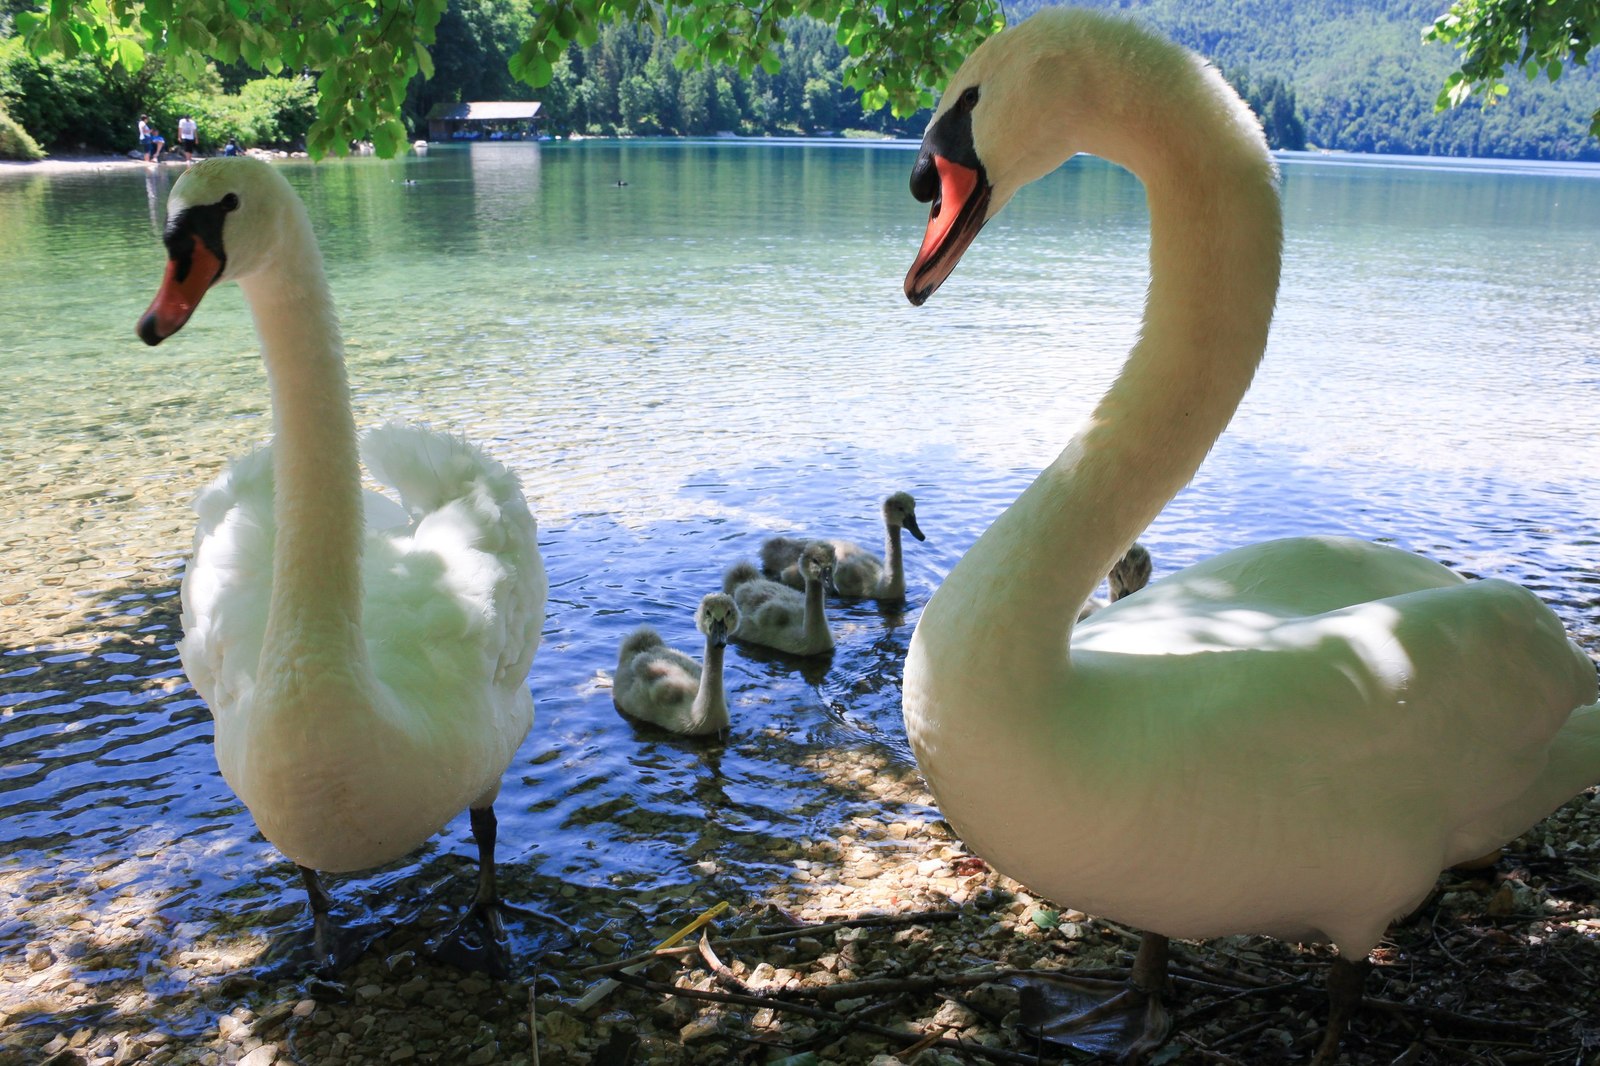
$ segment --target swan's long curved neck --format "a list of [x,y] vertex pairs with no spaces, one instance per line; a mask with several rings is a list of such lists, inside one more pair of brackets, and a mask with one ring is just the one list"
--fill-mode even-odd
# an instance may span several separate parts
[[710,723],[715,723],[721,728],[726,728],[729,722],[724,683],[724,669],[725,647],[708,639],[705,647],[699,688],[691,708],[691,720],[696,727],[702,728]]
[[1276,296],[1281,254],[1281,218],[1274,167],[1242,104],[1214,76],[1199,76],[1194,99],[1153,116],[1147,109],[1118,127],[1107,157],[1132,169],[1146,186],[1151,228],[1151,278],[1140,336],[1118,377],[1081,431],[987,532],[945,581],[956,611],[973,612],[966,637],[988,644],[973,650],[1001,669],[1043,678],[1068,665],[1063,655],[1080,608],[1110,567],[1194,474],[1242,399],[1263,353]]
[[893,523],[886,523],[885,565],[886,572],[882,579],[878,594],[886,599],[904,595],[905,587],[902,540],[902,527]]
[[280,236],[286,246],[278,257],[289,269],[269,269],[240,281],[254,316],[271,390],[274,427],[273,458],[276,530],[272,589],[264,653],[293,658],[298,675],[309,673],[317,660],[335,664],[364,661],[365,649],[361,633],[361,547],[364,534],[357,439],[339,329],[318,250],[308,222],[301,217]]

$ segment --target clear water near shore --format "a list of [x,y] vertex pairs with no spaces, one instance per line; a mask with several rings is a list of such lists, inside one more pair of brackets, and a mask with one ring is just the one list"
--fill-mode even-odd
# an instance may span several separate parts
[[[905,190],[911,156],[896,146],[590,141],[571,145],[483,145],[400,160],[284,166],[319,226],[348,343],[360,423],[400,417],[467,433],[520,473],[540,520],[552,591],[545,637],[531,679],[539,716],[496,805],[511,892],[579,926],[609,921],[629,938],[664,914],[805,879],[805,856],[858,819],[934,817],[915,803],[885,810],[859,774],[912,775],[898,705],[899,664],[922,603],[963,551],[1063,443],[1110,379],[1136,328],[1145,277],[1146,221],[1138,184],[1117,169],[1082,158],[1016,199],[927,308],[909,309],[899,291],[925,212]],[[0,184],[1,510],[6,516],[0,579],[0,955],[38,950],[80,960],[75,978],[129,996],[175,1000],[204,973],[257,965],[262,940],[305,924],[294,869],[263,841],[214,769],[208,716],[177,664],[175,593],[192,526],[187,501],[225,460],[267,439],[267,395],[238,291],[219,289],[183,334],[150,350],[131,331],[162,273],[161,209],[175,170],[8,176]],[[1237,544],[1304,531],[1389,540],[1476,575],[1508,577],[1535,589],[1600,656],[1600,458],[1592,428],[1600,402],[1600,168],[1471,168],[1285,158],[1286,273],[1273,340],[1256,385],[1199,476],[1146,535],[1158,575]],[[838,606],[832,663],[803,667],[743,649],[728,658],[735,733],[726,745],[687,743],[634,727],[615,713],[606,684],[621,636],[642,620],[693,650],[692,605],[768,533],[819,529],[877,543],[877,500],[896,488],[915,493],[927,544],[909,544],[907,611]],[[437,923],[466,895],[474,856],[463,817],[411,859],[335,887],[391,919],[421,908]],[[592,910],[597,895],[640,917],[633,926]]]

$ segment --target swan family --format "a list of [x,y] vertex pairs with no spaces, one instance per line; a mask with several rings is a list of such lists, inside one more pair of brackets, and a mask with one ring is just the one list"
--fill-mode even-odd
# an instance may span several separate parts
[[[925,135],[909,184],[931,214],[903,288],[918,306],[944,284],[981,229],[1026,185],[1083,151],[1124,166],[1144,182],[1151,217],[1150,282],[1139,339],[1085,426],[965,553],[923,606],[903,668],[906,736],[942,812],[972,851],[1040,895],[1142,930],[1140,957],[1113,1002],[1143,1019],[1129,1058],[1162,1041],[1165,940],[1254,933],[1335,945],[1330,1021],[1318,1058],[1328,1062],[1361,992],[1361,965],[1390,922],[1423,900],[1442,868],[1492,852],[1600,777],[1600,716],[1594,668],[1536,596],[1504,581],[1471,581],[1406,551],[1338,537],[1297,537],[1238,548],[1150,583],[1151,555],[1135,540],[1195,473],[1249,387],[1267,341],[1279,281],[1282,226],[1275,168],[1254,117],[1210,65],[1129,19],[1051,8],[983,43],[951,78]],[[361,948],[343,942],[318,874],[361,870],[402,858],[467,810],[480,858],[470,911],[498,943],[494,799],[534,718],[528,679],[545,621],[547,587],[535,520],[514,473],[463,439],[408,425],[357,432],[333,302],[305,206],[271,165],[243,157],[204,161],[183,174],[170,194],[166,275],[137,332],[153,346],[180,330],[215,283],[237,282],[253,314],[272,403],[273,444],[234,462],[197,497],[198,529],[182,586],[184,670],[214,715],[217,765],[266,838],[301,870],[321,963],[334,969]],[[705,646],[699,663],[643,624],[621,640],[611,692],[619,712],[677,735],[720,736],[732,728],[724,669],[730,639],[809,659],[834,651],[827,596],[898,604],[908,595],[901,532],[925,541],[910,492],[882,500],[883,557],[841,538],[768,538],[755,564],[735,561],[693,614]],[[395,497],[361,489],[362,469]],[[1090,599],[1109,574],[1111,603]]]

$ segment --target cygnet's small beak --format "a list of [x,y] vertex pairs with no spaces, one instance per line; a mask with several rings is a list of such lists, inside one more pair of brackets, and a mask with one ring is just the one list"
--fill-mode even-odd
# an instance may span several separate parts
[[713,646],[720,648],[726,647],[729,641],[729,631],[726,622],[721,619],[714,619],[709,622],[708,629],[708,636]]
[[918,541],[924,541],[927,539],[918,526],[916,519],[914,515],[906,515],[902,523],[903,527],[913,535]]

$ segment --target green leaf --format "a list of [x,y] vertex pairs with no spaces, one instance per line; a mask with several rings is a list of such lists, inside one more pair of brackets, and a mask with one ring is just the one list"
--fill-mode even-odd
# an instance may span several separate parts
[[130,75],[137,75],[145,65],[146,57],[144,48],[136,41],[130,38],[120,38],[113,47],[115,62],[122,66]]
[[419,41],[415,46],[414,51],[417,64],[424,78],[429,80],[433,78],[435,70],[431,54]]

